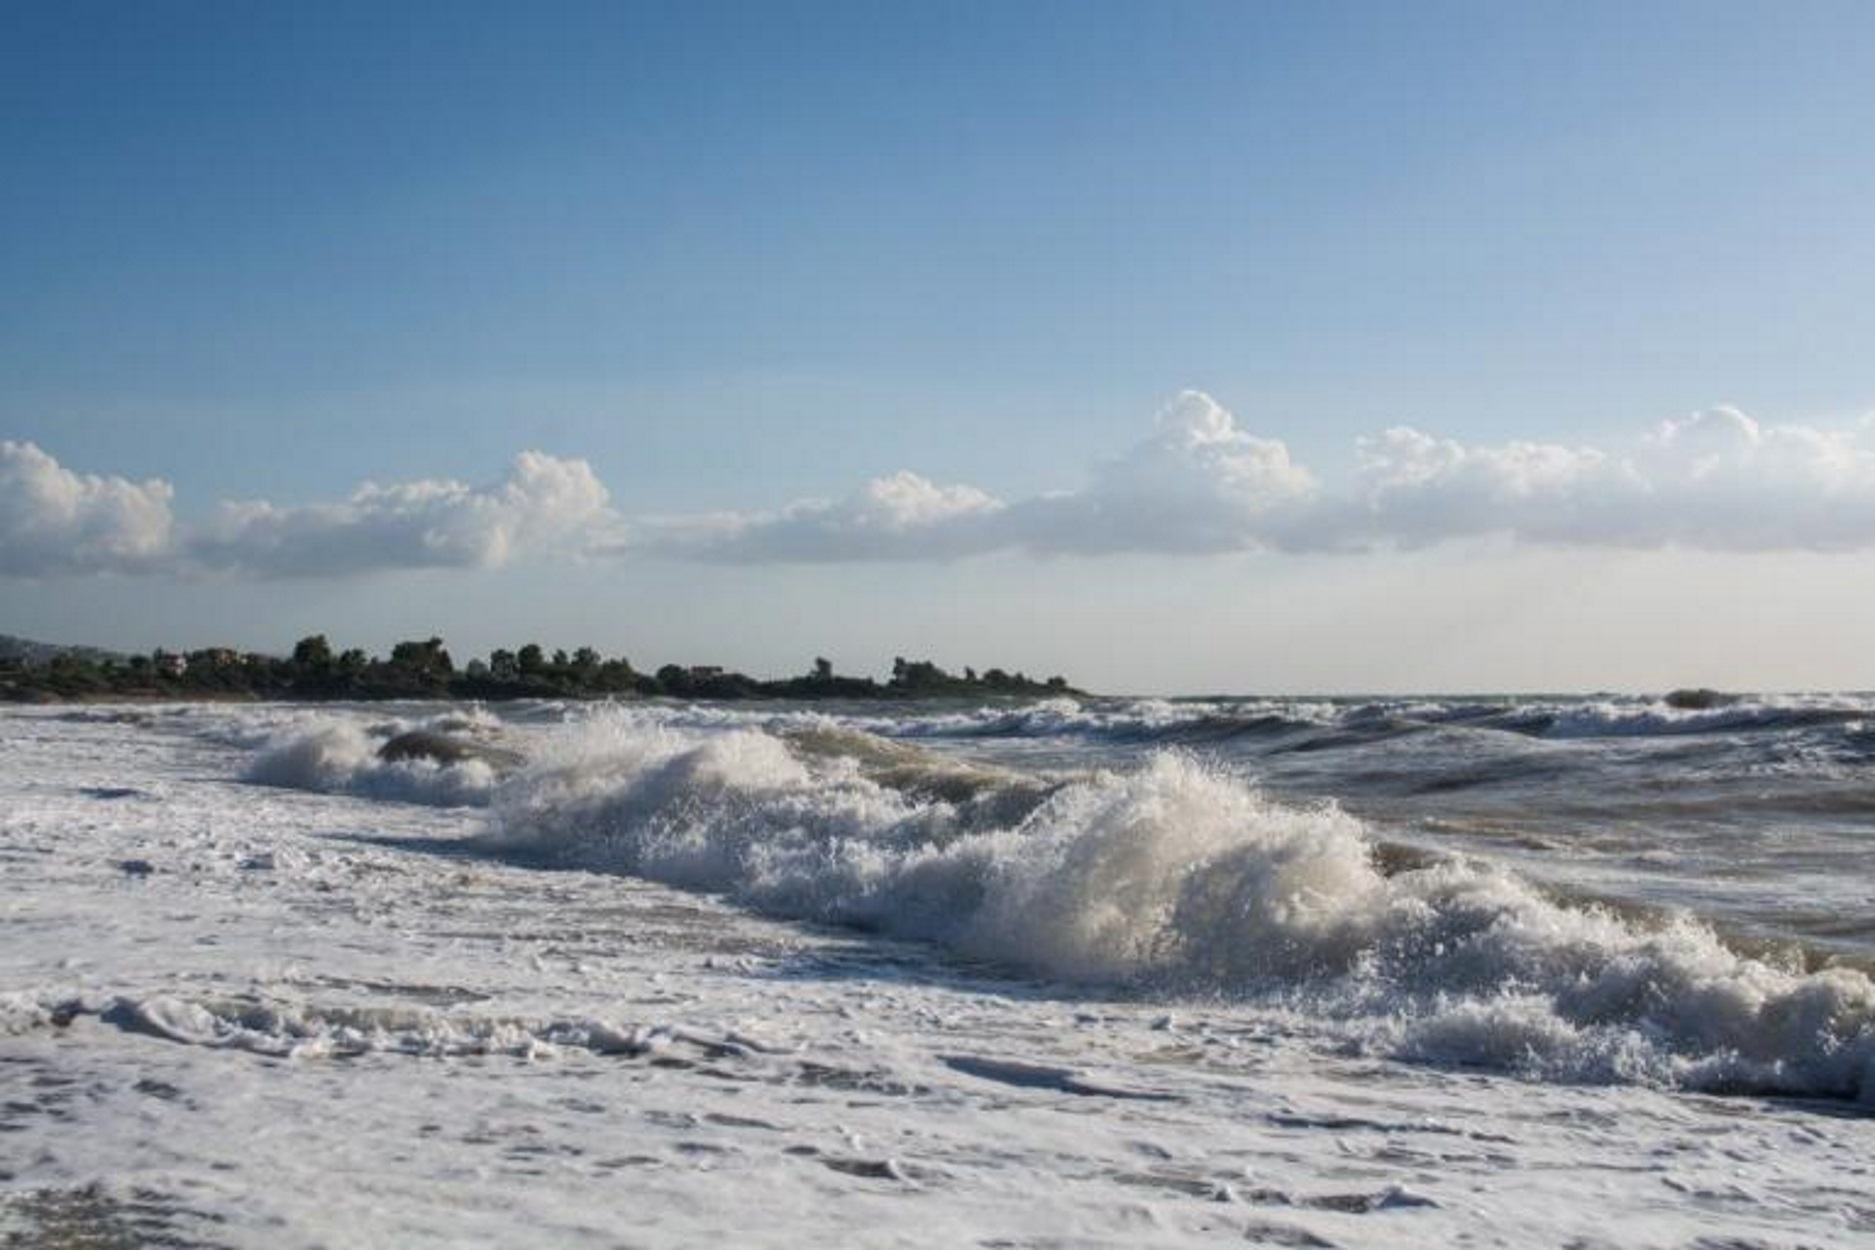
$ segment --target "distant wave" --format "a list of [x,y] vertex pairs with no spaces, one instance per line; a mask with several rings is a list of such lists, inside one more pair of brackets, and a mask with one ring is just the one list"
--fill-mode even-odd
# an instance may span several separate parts
[[1773,699],[1705,709],[1680,709],[1661,701],[1629,702],[1603,701],[1563,704],[1539,704],[1517,709],[1497,719],[1501,727],[1552,738],[1580,738],[1630,736],[1657,736],[1787,730],[1856,723],[1875,715],[1875,708],[1865,701]]
[[1491,730],[1549,739],[1667,736],[1790,730],[1832,726],[1856,728],[1875,717],[1875,701],[1858,695],[1745,697],[1724,706],[1690,709],[1652,698],[1489,700],[1218,700],[1214,701],[1114,700],[1081,702],[1065,698],[1019,707],[983,707],[909,718],[882,728],[884,732],[913,737],[1090,737],[1135,743],[1197,744],[1246,737],[1295,738],[1297,749],[1328,749],[1438,728]]
[[1568,1080],[1639,1081],[1719,1091],[1777,1091],[1875,1100],[1875,982],[1847,967],[1807,973],[1736,954],[1707,927],[1684,918],[1660,925],[1554,901],[1511,872],[1464,861],[1382,860],[1363,823],[1332,806],[1289,807],[1180,751],[1153,752],[1138,768],[1049,778],[970,768],[848,729],[844,739],[743,728],[691,731],[626,714],[597,716],[559,736],[532,767],[494,788],[489,851],[548,863],[625,873],[726,897],[773,915],[839,923],[933,942],[1055,979],[1183,991],[1276,994],[1340,1022],[1388,1053]]

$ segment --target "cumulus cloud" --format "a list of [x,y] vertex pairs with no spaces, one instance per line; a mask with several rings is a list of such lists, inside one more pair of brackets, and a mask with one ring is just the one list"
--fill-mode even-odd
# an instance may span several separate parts
[[74,473],[31,442],[0,441],[0,575],[37,577],[102,572],[126,572],[147,569],[170,549],[173,527],[170,484],[154,479],[138,483],[123,478]]
[[1231,414],[1202,392],[1185,391],[1157,415],[1154,434],[1118,459],[1100,466],[1085,489],[1035,497],[1011,508],[1003,536],[1008,543],[1041,552],[1214,552],[1263,545],[1273,540],[1286,513],[1306,503],[1319,489],[1315,477],[1292,461],[1283,442],[1258,437],[1240,428]]
[[775,512],[664,519],[648,528],[650,545],[666,553],[729,560],[824,561],[874,559],[941,559],[1016,547],[1044,554],[1134,551],[1199,552],[1240,549],[1263,541],[1272,518],[1318,490],[1314,477],[1292,462],[1283,443],[1248,434],[1210,396],[1187,390],[1158,414],[1153,434],[1119,458],[1097,466],[1089,483],[1081,489],[1035,496],[1009,505],[970,485],[940,486],[908,470],[874,480],[842,500],[804,500]]
[[452,480],[425,480],[391,485],[365,484],[344,501],[283,508],[263,501],[225,503],[218,518],[189,542],[189,555],[202,566],[270,577],[336,576],[390,569],[499,567],[522,550],[578,539],[610,518],[608,492],[586,462],[529,451],[517,456],[505,481],[479,489]]

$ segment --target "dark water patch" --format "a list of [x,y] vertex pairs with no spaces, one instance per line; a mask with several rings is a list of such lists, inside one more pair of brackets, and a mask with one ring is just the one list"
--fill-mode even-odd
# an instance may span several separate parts
[[1515,705],[1498,702],[1459,702],[1426,705],[1414,709],[1413,718],[1432,724],[1447,726],[1488,725],[1495,720],[1517,712]]
[[1445,853],[1412,844],[1392,841],[1381,841],[1374,845],[1372,853],[1374,865],[1383,876],[1390,877],[1404,873],[1428,868],[1452,858]]
[[1254,1220],[1244,1225],[1243,1239],[1254,1244],[1289,1248],[1293,1250],[1335,1250],[1338,1244],[1301,1227],[1264,1220]]
[[444,765],[464,763],[473,760],[485,763],[500,773],[520,767],[525,762],[520,753],[473,739],[429,730],[414,730],[392,737],[377,750],[378,757],[387,762],[422,760]]
[[1431,731],[1432,727],[1420,721],[1389,716],[1366,722],[1350,721],[1338,726],[1318,728],[1295,741],[1272,746],[1266,753],[1271,755],[1290,754],[1307,754],[1354,749]]
[[788,1131],[785,1126],[760,1119],[710,1111],[702,1116],[703,1122],[722,1127],[752,1129],[764,1131],[784,1132]]
[[12,1227],[0,1233],[0,1249],[19,1250],[140,1250],[153,1247],[165,1250],[208,1250],[228,1244],[211,1236],[212,1230],[226,1222],[223,1216],[189,1208],[172,1195],[138,1187],[119,1194],[96,1183],[82,1187],[37,1189],[0,1198],[0,1212]]
[[1242,716],[1218,714],[1160,725],[1142,724],[1121,727],[1107,731],[1104,736],[1117,743],[1197,747],[1242,741],[1247,743],[1316,734],[1324,727],[1318,722],[1292,718],[1272,713],[1260,713]]
[[1177,1095],[1162,1092],[1128,1088],[1063,1068],[985,1057],[965,1055],[938,1056],[944,1064],[955,1071],[984,1080],[1021,1088],[1047,1090],[1079,1096],[1151,1101],[1178,1101]]
[[886,1180],[901,1183],[909,1182],[912,1178],[906,1169],[897,1161],[891,1158],[877,1159],[826,1157],[818,1160],[822,1165],[841,1174],[868,1179]]
[[[1293,1208],[1348,1214],[1360,1214],[1440,1207],[1438,1201],[1398,1186],[1370,1192],[1336,1192],[1305,1195],[1271,1187],[1238,1187],[1231,1178],[1186,1170],[1168,1169],[1143,1172],[1115,1172],[1108,1179],[1127,1186],[1164,1190],[1187,1197],[1260,1206]],[[1311,1241],[1295,1244],[1319,1244]]]
[[1668,706],[1680,710],[1708,710],[1735,705],[1743,696],[1725,693],[1709,688],[1677,689],[1664,696],[1662,701]]
[[1875,779],[1829,782],[1808,778],[1754,776],[1689,779],[1681,775],[1648,780],[1649,793],[1637,795],[1610,793],[1583,798],[1560,799],[1549,808],[1556,813],[1641,822],[1696,821],[1734,824],[1747,821],[1757,829],[1779,815],[1802,819],[1838,816],[1864,819],[1875,814]]
[[1429,834],[1461,838],[1533,852],[1556,852],[1565,849],[1565,844],[1555,836],[1512,823],[1486,818],[1450,818],[1426,817],[1419,824]]
[[926,1097],[932,1093],[930,1086],[916,1082],[907,1082],[882,1069],[851,1069],[808,1060],[797,1063],[789,1083],[844,1093],[859,1093],[900,1098],[909,1097],[913,1098]]
[[331,988],[355,990],[388,997],[403,1002],[412,1002],[426,1006],[449,1007],[486,1001],[492,998],[490,994],[461,987],[431,985],[391,981],[335,977],[320,977],[317,983]]
[[1709,712],[1668,714],[1638,709],[1623,709],[1610,713],[1582,710],[1551,714],[1544,736],[1582,738],[1617,737],[1667,737],[1721,734],[1757,734],[1854,724],[1869,719],[1870,711],[1864,708],[1743,705]]
[[1573,761],[1534,758],[1521,754],[1494,758],[1474,759],[1427,774],[1423,767],[1403,775],[1405,794],[1430,795],[1492,787],[1528,786],[1551,781],[1580,770]]
[[154,712],[116,708],[88,708],[59,714],[51,719],[66,723],[83,724],[116,724],[140,727],[150,727],[156,724],[158,717]]

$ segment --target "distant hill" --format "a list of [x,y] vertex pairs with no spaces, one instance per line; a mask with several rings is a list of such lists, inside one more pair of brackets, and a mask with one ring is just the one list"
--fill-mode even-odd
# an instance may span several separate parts
[[87,646],[49,643],[0,633],[0,661],[18,661],[33,665],[43,665],[60,655],[68,653],[92,662],[121,661],[127,658],[123,653]]

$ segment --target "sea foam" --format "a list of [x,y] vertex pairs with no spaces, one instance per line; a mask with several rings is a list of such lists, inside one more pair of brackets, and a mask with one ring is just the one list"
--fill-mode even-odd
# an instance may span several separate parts
[[451,714],[418,723],[393,722],[368,726],[352,720],[327,718],[272,733],[244,774],[244,780],[257,784],[442,806],[480,806],[489,803],[499,772],[489,760],[473,756],[446,760],[410,756],[386,760],[380,754],[385,743],[400,734],[419,730],[434,733],[462,732],[479,726],[479,720]]
[[836,922],[934,942],[1052,979],[1184,993],[1270,995],[1298,1003],[1374,1048],[1406,1057],[1513,1069],[1548,1078],[1875,1098],[1875,983],[1849,968],[1803,974],[1735,954],[1709,928],[1685,918],[1655,928],[1590,907],[1563,906],[1508,870],[1458,859],[1384,872],[1365,824],[1332,805],[1285,806],[1236,777],[1177,752],[1155,753],[1137,768],[947,796],[885,776],[881,758],[903,774],[904,749],[830,752],[752,728],[697,734],[623,715],[594,717],[536,765],[496,787],[489,850],[714,892],[773,915]]

